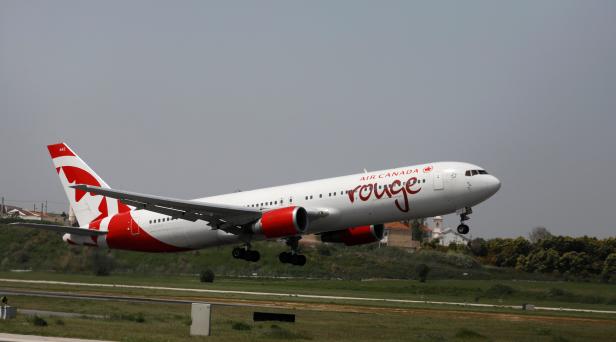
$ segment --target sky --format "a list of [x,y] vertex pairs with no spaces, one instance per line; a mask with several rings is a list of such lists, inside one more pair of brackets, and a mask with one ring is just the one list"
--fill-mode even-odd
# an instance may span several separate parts
[[[480,165],[499,178],[504,186],[494,197],[474,208],[470,223],[473,237],[525,237],[534,226],[545,226],[554,234],[607,237],[616,235],[614,218],[616,183],[611,178],[616,167],[616,1],[608,1],[248,1],[0,1],[0,194],[8,203],[28,207],[46,200],[50,211],[62,212],[68,204],[44,146],[61,141],[67,142],[112,188],[179,198],[193,198],[322,178],[435,161],[465,161]],[[458,217],[448,214],[445,223],[455,227]]]

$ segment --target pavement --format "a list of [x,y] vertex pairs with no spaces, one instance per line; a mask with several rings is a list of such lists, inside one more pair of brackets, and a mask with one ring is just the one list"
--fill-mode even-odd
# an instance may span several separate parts
[[71,338],[55,337],[40,336],[32,335],[26,335],[12,334],[0,333],[0,342],[111,342],[109,341],[98,340],[82,339]]
[[[484,308],[502,308],[523,310],[523,305],[509,305],[489,304],[458,302],[432,301],[382,298],[318,295],[291,293],[262,292],[248,291],[222,290],[170,287],[132,285],[120,284],[105,284],[57,281],[33,280],[14,279],[0,278],[0,283],[12,283],[16,284],[20,283],[77,286],[84,287],[117,288],[173,291],[198,293],[248,295],[257,296],[316,299],[331,301],[345,301],[395,303],[406,304],[418,304],[440,306],[450,306]],[[616,314],[616,311],[610,310],[599,310],[556,307],[546,307],[536,306],[533,310],[540,311],[552,311],[605,314]],[[105,297],[115,297],[116,300],[121,300],[122,296],[102,296]],[[141,298],[142,301],[157,301],[146,298]],[[0,289],[0,294],[10,292]],[[219,298],[215,301],[221,302],[226,301]],[[193,301],[180,301],[183,303],[195,302]],[[49,294],[54,294],[58,292],[46,292]],[[98,299],[94,296],[88,299]]]

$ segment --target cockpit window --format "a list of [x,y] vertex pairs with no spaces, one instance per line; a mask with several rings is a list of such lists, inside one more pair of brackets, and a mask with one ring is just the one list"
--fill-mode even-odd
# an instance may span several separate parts
[[466,170],[465,172],[465,176],[474,176],[479,174],[484,175],[488,174],[488,172],[484,170]]

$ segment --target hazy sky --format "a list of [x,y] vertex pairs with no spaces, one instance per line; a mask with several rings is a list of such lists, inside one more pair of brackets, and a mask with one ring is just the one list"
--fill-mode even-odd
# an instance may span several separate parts
[[[616,153],[616,1],[349,1],[0,1],[0,194],[11,204],[31,205],[48,199],[50,210],[65,211],[67,203],[45,145],[64,140],[114,188],[181,198],[190,198],[353,173],[440,160],[468,161],[482,166],[502,180],[504,186],[493,198],[475,208],[470,222],[472,235],[485,237],[526,235],[535,226],[544,225],[555,234],[615,236]],[[458,218],[449,214],[446,223],[454,226]]]

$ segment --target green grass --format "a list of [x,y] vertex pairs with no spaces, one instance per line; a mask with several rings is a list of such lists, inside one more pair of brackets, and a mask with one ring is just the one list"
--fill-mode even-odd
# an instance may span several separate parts
[[[544,306],[567,307],[611,310],[616,311],[616,286],[612,284],[567,282],[511,280],[433,280],[423,283],[413,280],[321,280],[287,279],[223,278],[217,278],[214,283],[201,283],[197,276],[167,276],[163,277],[136,275],[114,275],[106,277],[99,277],[91,275],[36,272],[17,273],[13,272],[0,272],[0,278],[7,278],[37,280],[50,280],[71,282],[159,286],[202,289],[292,293],[339,296],[420,300],[519,305],[526,303]],[[192,297],[199,296],[213,298],[272,299],[281,300],[277,297],[268,298],[260,296],[186,292],[167,290],[152,290],[101,288],[63,285],[33,284],[14,284],[0,281],[0,287],[89,292],[93,291],[139,295],[143,294],[182,297]],[[315,299],[285,298],[286,301],[320,301]],[[365,303],[361,304],[382,305],[379,303]]]
[[[129,341],[251,341],[255,340],[272,341],[288,340],[307,341],[398,341],[402,340],[427,341],[584,341],[592,340],[603,341],[611,339],[616,333],[616,320],[592,320],[561,318],[541,319],[531,315],[490,314],[486,313],[479,316],[462,312],[435,310],[423,310],[412,312],[353,313],[271,309],[264,310],[296,314],[297,323],[263,322],[254,323],[251,319],[254,308],[215,306],[212,313],[212,337],[189,337],[189,305],[165,304],[151,304],[73,300],[19,296],[11,299],[14,305],[23,308],[73,312],[76,308],[83,313],[105,315],[107,319],[64,318],[60,320],[46,316],[47,326],[34,325],[31,318],[20,315],[14,320],[0,321],[0,331],[10,333],[29,334]],[[139,314],[143,315],[143,321],[139,322],[132,318]]]

